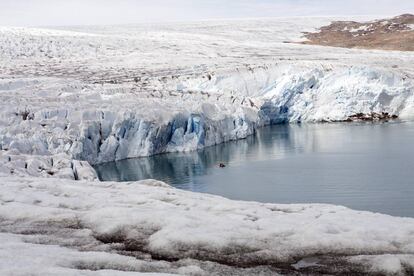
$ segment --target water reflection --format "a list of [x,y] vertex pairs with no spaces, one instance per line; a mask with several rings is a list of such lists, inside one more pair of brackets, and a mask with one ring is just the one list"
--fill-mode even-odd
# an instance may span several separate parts
[[[414,166],[412,160],[414,153],[414,123],[388,123],[384,124],[338,124],[282,125],[263,128],[257,134],[246,139],[214,146],[198,152],[165,154],[147,158],[140,158],[104,164],[96,167],[101,180],[126,181],[154,178],[164,181],[178,188],[221,195],[235,199],[282,203],[328,203],[344,205],[356,209],[368,210],[403,216],[414,216]],[[219,163],[225,163],[227,168],[218,168]]]
[[295,128],[287,125],[279,125],[281,126],[267,127],[262,129],[256,134],[245,139],[222,144],[215,146],[206,148],[200,151],[185,153],[171,153],[154,156],[146,158],[139,158],[107,163],[96,166],[100,179],[107,181],[126,181],[146,179],[150,178],[162,180],[174,185],[184,184],[191,181],[192,177],[205,175],[209,169],[217,167],[221,162],[228,166],[235,165],[245,162],[282,158],[287,152],[291,153],[303,151],[303,146],[301,142],[297,141],[300,136],[296,135],[293,130]]

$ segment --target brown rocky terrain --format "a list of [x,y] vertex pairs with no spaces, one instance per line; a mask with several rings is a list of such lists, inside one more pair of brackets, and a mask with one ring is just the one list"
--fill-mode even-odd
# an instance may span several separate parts
[[333,21],[330,25],[320,28],[319,32],[312,33],[306,32],[305,37],[309,40],[302,43],[307,44],[340,47],[353,48],[376,49],[389,50],[414,51],[414,14],[405,14],[389,19],[384,19],[361,23],[353,21]]

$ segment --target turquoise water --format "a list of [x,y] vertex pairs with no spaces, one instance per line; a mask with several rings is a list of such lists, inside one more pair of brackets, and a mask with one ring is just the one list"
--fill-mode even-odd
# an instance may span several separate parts
[[[198,152],[166,154],[145,158],[133,159],[103,164],[96,167],[101,180],[128,181],[151,178],[164,181],[175,187],[182,189],[219,195],[234,199],[278,203],[328,203],[347,206],[354,209],[374,211],[393,215],[414,217],[414,123],[399,122],[395,123],[355,124],[351,123],[329,124],[282,125],[263,128],[257,134],[246,139],[210,147]],[[226,167],[220,168],[219,163],[224,163]]]

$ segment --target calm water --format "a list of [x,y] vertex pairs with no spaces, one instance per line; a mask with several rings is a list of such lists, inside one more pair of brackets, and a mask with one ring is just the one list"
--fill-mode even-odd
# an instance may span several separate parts
[[[220,195],[233,199],[237,199],[278,203],[329,203],[347,206],[354,209],[369,210],[393,215],[414,217],[414,123],[352,124],[337,124],[284,125],[263,128],[256,135],[240,141],[232,142],[208,148],[202,151],[183,154],[165,154],[152,157],[127,160],[104,164],[96,167],[101,180],[127,181],[151,178],[161,180],[181,189]],[[226,163],[225,169],[217,167],[220,162]]]

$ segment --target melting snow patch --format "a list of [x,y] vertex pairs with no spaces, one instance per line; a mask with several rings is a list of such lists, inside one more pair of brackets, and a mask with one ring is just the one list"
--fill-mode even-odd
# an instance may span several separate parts
[[363,25],[357,28],[352,28],[348,31],[352,33],[355,32],[365,31],[369,30],[370,26],[368,25]]

